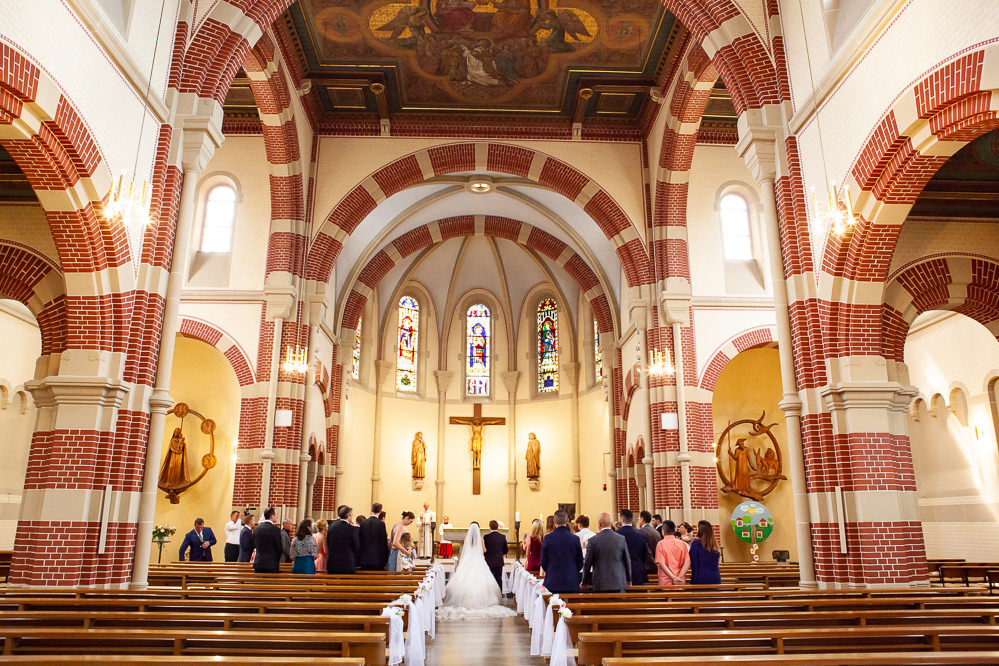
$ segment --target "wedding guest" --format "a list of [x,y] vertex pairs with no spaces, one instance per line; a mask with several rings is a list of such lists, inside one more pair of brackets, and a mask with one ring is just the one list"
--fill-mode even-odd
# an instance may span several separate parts
[[532,531],[526,546],[527,562],[526,567],[529,572],[536,574],[540,572],[542,539],[544,535],[544,528],[540,520],[534,520],[532,527]]
[[255,515],[251,514],[247,514],[244,518],[243,526],[240,535],[240,550],[238,562],[250,562],[254,551],[253,529],[256,525]]
[[648,542],[649,555],[646,564],[646,572],[650,575],[657,572],[657,567],[654,560],[657,544],[663,538],[652,524],[653,518],[650,512],[641,510],[639,530],[646,535]]
[[584,561],[580,539],[568,529],[568,513],[560,509],[553,515],[555,530],[543,539],[541,553],[541,566],[545,574],[544,587],[553,593],[578,593],[580,586],[580,572]]
[[274,522],[275,510],[272,506],[264,510],[264,518],[255,528],[253,534],[253,543],[255,550],[253,561],[253,568],[256,573],[279,573],[281,557],[283,553],[283,542],[281,536],[282,531]]
[[405,528],[409,526],[415,519],[415,514],[408,511],[403,511],[401,515],[401,520],[393,526],[389,539],[390,549],[388,560],[388,571],[397,571],[397,564],[398,552],[403,549],[400,540],[401,534],[406,531]]
[[631,561],[631,580],[634,585],[643,585],[647,583],[646,564],[649,557],[649,548],[647,536],[633,526],[633,513],[627,509],[622,509],[619,514],[622,525],[617,533],[625,538]]
[[691,563],[688,548],[683,542],[675,537],[676,527],[673,521],[667,520],[663,525],[664,538],[656,545],[655,561],[658,573],[658,586],[663,587],[673,585],[683,585],[686,581],[686,575]]
[[599,532],[589,539],[583,566],[583,585],[591,585],[594,592],[625,592],[632,579],[631,560],[625,538],[611,529],[611,515],[605,512],[598,516]]
[[584,556],[586,552],[587,544],[590,538],[596,534],[593,531],[589,529],[590,519],[585,515],[582,514],[576,518],[575,523],[577,526],[576,536],[579,538]]
[[623,526],[620,520],[613,522],[612,528],[615,532],[621,530],[619,529]]
[[400,542],[402,549],[398,551],[397,564],[397,571],[412,571],[416,555],[413,545],[412,535],[408,532],[403,532],[400,538]]
[[217,542],[216,538],[210,528],[204,525],[204,520],[199,517],[194,521],[194,529],[187,533],[181,544],[179,552],[179,560],[184,562],[186,550],[190,549],[190,562],[203,561],[209,562],[213,561],[211,549]]
[[495,520],[491,520],[489,524],[490,532],[483,537],[484,551],[484,557],[487,564],[501,590],[502,590],[502,574],[504,566],[504,558],[508,551],[508,547],[506,537],[498,531],[499,527],[499,522]]
[[240,547],[239,541],[243,526],[239,511],[233,511],[228,522],[224,525],[224,529],[226,536],[226,542],[224,548],[224,562],[238,562]]
[[678,537],[683,541],[689,545],[696,537],[694,528],[687,522],[682,522],[680,528],[678,531]]
[[283,551],[281,559],[281,563],[291,563],[292,561],[290,547],[293,536],[294,524],[291,520],[286,519],[282,521],[281,536]]
[[328,552],[327,563],[327,572],[331,574],[353,574],[355,571],[359,548],[359,529],[352,524],[353,509],[346,505],[340,505],[337,510],[338,520],[328,528],[327,539]]
[[721,579],[719,566],[720,556],[720,550],[714,535],[711,523],[705,520],[698,521],[697,539],[692,540],[689,550],[689,554],[691,570],[691,583],[704,585],[721,584]]
[[652,525],[657,531],[661,537],[664,536],[663,523],[663,517],[659,514],[653,514],[652,519]]
[[382,522],[386,522],[385,521],[387,514],[384,510],[380,512],[379,511],[378,517]]
[[545,530],[544,535],[546,536],[554,531],[555,528],[554,517],[555,516],[551,515],[546,518],[545,525]]
[[321,520],[316,523],[317,530],[314,536],[317,542],[317,546],[316,567],[317,571],[326,571],[328,551],[327,538],[328,524],[326,520]]
[[316,574],[316,569],[315,559],[318,554],[318,545],[312,533],[312,523],[311,519],[305,519],[300,524],[290,547],[293,559],[292,574]]
[[361,523],[359,529],[360,548],[359,565],[361,569],[370,570],[382,570],[386,568],[389,556],[388,538],[385,524],[377,517],[382,509],[381,503],[373,503],[372,508],[372,515]]

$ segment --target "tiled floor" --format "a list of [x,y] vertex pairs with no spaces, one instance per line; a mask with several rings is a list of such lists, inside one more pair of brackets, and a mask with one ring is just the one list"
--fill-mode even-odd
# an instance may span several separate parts
[[545,665],[544,658],[530,656],[530,633],[526,622],[519,616],[505,618],[438,622],[435,639],[427,641],[426,666],[524,666]]

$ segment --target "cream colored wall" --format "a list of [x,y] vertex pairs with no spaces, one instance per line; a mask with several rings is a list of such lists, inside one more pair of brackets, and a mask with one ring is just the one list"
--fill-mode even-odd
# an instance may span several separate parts
[[23,390],[23,383],[33,378],[41,347],[41,335],[32,314],[20,303],[3,298],[0,302],[0,340],[4,341],[4,353],[0,358],[0,430],[4,434],[1,447],[4,463],[0,468],[0,550],[12,550],[31,441],[37,414],[33,400]]
[[[719,377],[713,395],[712,408],[715,442],[730,422],[748,418],[756,419],[765,411],[765,424],[777,423],[772,431],[780,445],[784,464],[784,475],[788,477],[787,438],[784,415],[777,405],[783,394],[780,376],[778,349],[762,348],[741,352],[726,365]],[[776,489],[763,500],[775,517],[775,527],[770,537],[761,544],[758,552],[761,561],[773,561],[772,550],[789,550],[792,562],[798,559],[794,531],[795,516],[791,481],[780,481]],[[717,520],[720,526],[725,560],[731,562],[751,561],[750,545],[736,538],[731,526],[731,515],[734,508],[747,498],[719,491],[719,512]]]
[[0,239],[16,241],[28,246],[57,264],[61,263],[58,254],[45,213],[38,203],[0,203]]
[[[999,451],[990,403],[988,379],[999,375],[999,343],[983,326],[960,314],[932,312],[917,318],[905,343],[905,362],[909,369],[911,383],[918,388],[925,405],[912,411],[909,420],[910,442],[915,470],[917,491],[928,557],[982,560],[982,553],[994,553],[999,545]],[[960,399],[951,393],[956,387],[966,394],[968,420],[960,417]],[[939,394],[936,415],[929,408],[934,396]],[[973,539],[960,538],[964,534],[975,534]]]
[[[178,529],[173,541],[163,548],[163,562],[176,561],[182,536],[192,528],[195,518],[202,517],[220,542],[212,549],[214,560],[222,561],[225,536],[224,525],[228,520],[231,509],[235,468],[233,456],[238,435],[240,396],[238,381],[227,359],[216,349],[200,341],[178,336],[172,370],[170,392],[175,402],[183,402],[218,424],[215,433],[217,466],[209,471],[201,481],[180,495],[180,504],[172,505],[158,489],[154,522],[158,525],[170,525]],[[192,479],[202,470],[200,459],[209,449],[207,437],[199,432],[200,421],[189,415],[184,422],[184,434],[188,444],[188,469]],[[179,420],[170,415],[164,429],[164,441],[168,442]],[[152,561],[156,561],[157,548],[153,547]]]
[[[927,257],[944,253],[950,253],[994,257],[999,256],[999,224],[989,223],[994,221],[979,219],[967,222],[951,219],[909,217],[904,221],[892,259],[888,274],[893,274],[914,261]],[[999,222],[998,214],[994,222]]]

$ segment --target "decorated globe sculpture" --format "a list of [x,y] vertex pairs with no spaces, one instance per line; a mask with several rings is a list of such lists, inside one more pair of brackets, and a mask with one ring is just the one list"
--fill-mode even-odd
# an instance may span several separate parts
[[752,501],[744,501],[733,509],[731,521],[734,532],[739,539],[752,544],[751,550],[754,562],[759,561],[759,557],[757,553],[759,543],[766,540],[772,533],[774,525],[774,517],[768,508],[760,502]]

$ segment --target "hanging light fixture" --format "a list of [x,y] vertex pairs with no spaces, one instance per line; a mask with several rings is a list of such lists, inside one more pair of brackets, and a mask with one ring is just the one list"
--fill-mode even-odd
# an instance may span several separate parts
[[830,180],[830,188],[826,194],[826,201],[821,205],[815,188],[810,188],[812,197],[813,213],[817,220],[825,220],[827,225],[837,236],[841,237],[854,228],[857,221],[853,208],[848,185],[844,185],[841,198],[835,182]]
[[140,126],[136,144],[136,150],[132,171],[129,175],[124,170],[112,184],[108,203],[104,209],[104,216],[108,221],[120,217],[125,224],[132,227],[141,227],[151,223],[150,214],[152,188],[147,176],[138,176],[138,162],[146,117],[146,109],[152,85],[152,76],[154,71],[166,2],[162,0],[160,14],[152,55],[145,95],[141,101],[142,106]]
[[287,346],[285,352],[285,358],[281,368],[287,373],[305,375],[308,370],[308,350],[297,345],[293,350],[291,346]]
[[648,369],[650,376],[673,376],[675,373],[675,368],[670,354],[668,349],[664,352],[656,348],[652,348],[649,352]]

